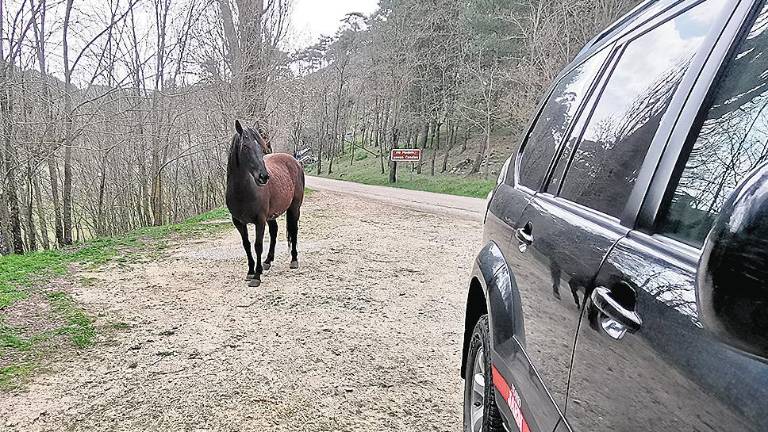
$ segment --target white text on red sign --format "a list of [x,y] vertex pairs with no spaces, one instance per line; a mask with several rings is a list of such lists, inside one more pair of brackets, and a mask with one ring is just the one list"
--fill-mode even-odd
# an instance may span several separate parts
[[390,154],[390,160],[394,162],[417,162],[421,160],[422,150],[420,149],[393,149]]

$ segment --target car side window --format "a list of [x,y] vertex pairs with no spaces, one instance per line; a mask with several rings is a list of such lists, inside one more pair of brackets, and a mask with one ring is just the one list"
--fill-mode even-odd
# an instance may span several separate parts
[[536,122],[528,136],[522,151],[519,169],[519,180],[521,184],[534,190],[538,190],[558,146],[564,137],[585,97],[605,60],[609,50],[605,49],[597,53],[567,74],[559,81],[543,108]]
[[709,105],[697,130],[691,138],[693,144],[684,154],[685,165],[672,181],[670,198],[662,209],[657,222],[657,232],[696,247],[702,245],[724,203],[738,184],[743,181],[749,172],[768,161],[768,71],[768,6],[763,6],[750,30],[736,48],[712,91]]
[[691,8],[628,43],[605,86],[573,155],[559,193],[562,197],[614,217],[620,216],[637,178],[644,159],[664,114],[692,59],[704,40],[723,5],[724,0],[712,0]]

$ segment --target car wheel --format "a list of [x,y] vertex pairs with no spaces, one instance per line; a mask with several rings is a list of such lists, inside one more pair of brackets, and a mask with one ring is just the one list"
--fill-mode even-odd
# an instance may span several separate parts
[[464,432],[503,432],[502,420],[495,402],[492,381],[490,355],[490,341],[487,315],[483,315],[475,325],[469,347],[465,373],[464,408]]

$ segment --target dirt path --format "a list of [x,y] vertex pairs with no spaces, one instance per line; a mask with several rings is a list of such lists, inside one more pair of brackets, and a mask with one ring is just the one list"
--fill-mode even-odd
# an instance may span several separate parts
[[305,205],[300,233],[300,270],[289,271],[282,220],[276,265],[264,276],[261,288],[248,288],[243,280],[246,270],[242,249],[234,229],[222,237],[176,245],[169,257],[150,264],[77,275],[98,280],[90,286],[73,288],[73,294],[96,319],[98,327],[107,328],[109,323],[126,323],[128,328],[104,332],[95,346],[77,355],[56,361],[21,391],[0,394],[0,429],[12,431],[107,430],[400,431],[460,431],[461,381],[458,375],[466,279],[473,256],[480,244],[481,226],[476,220],[426,213],[364,200],[358,197],[322,191],[314,194]]
[[339,192],[360,197],[367,200],[374,200],[395,206],[413,209],[426,212],[446,215],[462,219],[473,219],[479,221],[483,220],[486,208],[486,200],[477,198],[449,195],[415,190],[399,189],[383,186],[376,186],[312,176],[307,176],[307,185],[313,189],[335,192]]

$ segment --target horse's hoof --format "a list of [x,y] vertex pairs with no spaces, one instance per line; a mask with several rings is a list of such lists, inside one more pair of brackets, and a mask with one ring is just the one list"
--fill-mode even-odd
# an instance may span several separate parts
[[263,262],[263,270],[269,270],[271,267],[271,263],[269,263],[265,262],[264,264]]
[[299,264],[298,261],[291,261],[290,265],[290,269],[297,269],[299,268]]
[[259,279],[253,279],[249,282],[248,286],[251,287],[259,287],[261,283],[261,280]]
[[255,274],[247,274],[246,279],[244,280],[248,281],[251,280],[255,278]]

